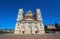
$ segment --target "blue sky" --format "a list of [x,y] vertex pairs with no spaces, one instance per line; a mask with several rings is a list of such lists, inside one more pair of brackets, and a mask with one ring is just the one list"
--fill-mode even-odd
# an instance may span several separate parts
[[25,11],[30,10],[35,12],[36,7],[37,8],[40,8],[41,10],[41,12],[43,20],[44,25],[49,24],[54,24],[56,22],[60,24],[60,0],[0,0],[0,29],[3,28],[1,29],[8,28],[14,29],[15,27],[16,20],[19,8],[23,8],[24,10]]

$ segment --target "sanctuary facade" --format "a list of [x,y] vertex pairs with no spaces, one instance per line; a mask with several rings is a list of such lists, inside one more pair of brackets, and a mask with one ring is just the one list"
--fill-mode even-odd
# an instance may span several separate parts
[[22,13],[24,13],[23,9],[19,9],[19,10],[16,23],[14,34],[44,34],[45,33],[44,28],[43,21],[42,20],[40,8],[39,10],[37,7],[36,11],[36,15],[33,13],[35,12],[33,12],[30,10],[29,10],[24,14]]

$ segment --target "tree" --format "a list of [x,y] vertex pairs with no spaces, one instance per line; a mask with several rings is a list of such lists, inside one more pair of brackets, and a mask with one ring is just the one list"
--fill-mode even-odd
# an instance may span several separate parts
[[59,24],[55,23],[56,31],[60,32],[58,31],[60,31],[60,27]]
[[55,23],[56,30],[57,29],[59,28],[59,24],[57,23]]

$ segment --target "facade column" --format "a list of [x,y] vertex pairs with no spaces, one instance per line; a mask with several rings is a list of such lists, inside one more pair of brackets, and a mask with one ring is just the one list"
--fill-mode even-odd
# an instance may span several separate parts
[[18,34],[19,32],[19,24],[21,23],[17,22],[16,23],[14,34]]
[[35,23],[33,23],[31,24],[32,28],[32,34],[35,34],[35,30],[36,31],[38,30],[34,27],[36,26]]
[[31,32],[30,33],[29,23],[26,23],[24,24],[25,28],[25,33],[23,34],[30,34]]
[[44,34],[45,33],[43,24],[40,24],[40,22],[36,25],[38,25],[38,34]]

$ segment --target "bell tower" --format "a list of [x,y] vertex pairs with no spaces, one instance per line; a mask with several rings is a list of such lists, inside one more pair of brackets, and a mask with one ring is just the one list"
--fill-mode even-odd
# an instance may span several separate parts
[[[21,9],[23,8],[19,9],[17,19],[15,29],[14,33],[16,34],[17,33],[22,32],[20,31],[21,29],[21,23],[20,22],[23,18],[23,9]],[[22,25],[23,25],[23,24],[22,23]]]
[[19,9],[17,20],[18,21],[22,20],[23,18],[23,9]]
[[37,7],[36,12],[38,23],[37,22],[39,34],[41,34],[46,33],[44,31],[44,27],[42,19],[41,12],[39,8],[38,9]]

